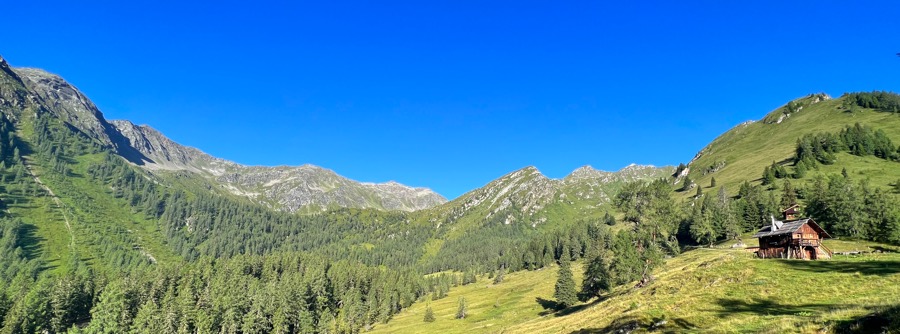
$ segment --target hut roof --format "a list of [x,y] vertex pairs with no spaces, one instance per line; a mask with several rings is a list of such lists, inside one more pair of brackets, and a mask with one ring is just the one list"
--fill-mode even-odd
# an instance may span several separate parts
[[783,224],[774,231],[772,231],[772,226],[770,225],[764,227],[757,232],[752,238],[757,238],[792,233],[798,230],[805,224],[809,224],[809,226],[815,230],[824,238],[830,238],[832,237],[811,218],[805,218],[796,220],[782,222]]

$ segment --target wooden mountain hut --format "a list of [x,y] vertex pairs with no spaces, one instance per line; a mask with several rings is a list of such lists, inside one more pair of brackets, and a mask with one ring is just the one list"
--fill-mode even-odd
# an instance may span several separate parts
[[818,259],[831,258],[833,252],[822,244],[822,240],[832,237],[811,218],[796,219],[783,221],[775,220],[773,216],[771,224],[760,229],[753,237],[759,239],[759,248],[757,253],[760,258],[777,258],[814,260]]

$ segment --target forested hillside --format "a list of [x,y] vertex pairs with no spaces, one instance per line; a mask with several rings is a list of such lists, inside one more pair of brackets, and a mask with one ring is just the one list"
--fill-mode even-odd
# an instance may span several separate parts
[[[610,174],[582,168],[583,187],[579,182],[545,179],[547,196],[535,200],[530,183],[513,193],[491,189],[493,206],[468,212],[476,206],[459,201],[428,211],[411,212],[340,208],[312,214],[290,213],[220,187],[215,181],[187,170],[141,168],[149,162],[134,158],[148,152],[133,152],[86,98],[62,80],[39,70],[21,70],[26,80],[4,62],[0,86],[2,119],[0,157],[2,213],[3,279],[0,286],[0,329],[8,333],[83,331],[92,332],[145,332],[151,324],[163,326],[163,332],[294,332],[327,331],[356,332],[389,317],[425,296],[441,297],[453,286],[470,283],[472,275],[540,268],[551,263],[565,250],[579,256],[587,246],[589,229],[606,215],[607,223],[615,223],[605,204],[614,189],[627,181],[667,174],[667,169],[633,168]],[[440,270],[457,273],[423,276]],[[572,212],[587,213],[576,219]]]
[[[616,172],[602,172],[585,165],[563,179],[549,179],[532,166],[515,171],[442,205],[396,200],[396,211],[350,200],[329,202],[309,210],[286,210],[276,202],[244,194],[271,173],[283,173],[262,169],[243,176],[230,168],[226,183],[190,168],[211,167],[211,159],[187,169],[162,166],[162,148],[178,148],[159,135],[108,123],[86,97],[65,82],[42,71],[13,69],[0,58],[0,329],[0,333],[71,332],[106,333],[146,332],[229,333],[363,332],[386,323],[415,304],[446,303],[462,285],[471,290],[475,284],[503,285],[508,274],[561,266],[564,278],[553,287],[558,308],[610,298],[623,289],[653,285],[662,269],[686,249],[720,242],[735,243],[790,203],[798,202],[835,236],[900,244],[900,215],[895,195],[900,179],[896,93],[854,93],[832,101],[817,95],[789,103],[760,122],[733,129],[712,143],[689,164],[677,168],[632,165]],[[167,151],[169,163],[190,163],[184,152]],[[461,298],[456,316],[465,320],[468,306]],[[249,177],[243,189],[227,188]],[[140,150],[133,145],[139,139],[148,141]],[[291,169],[291,178],[306,173]]]

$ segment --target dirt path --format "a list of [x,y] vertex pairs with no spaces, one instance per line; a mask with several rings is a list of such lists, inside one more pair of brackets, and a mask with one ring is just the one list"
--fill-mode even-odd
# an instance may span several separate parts
[[[70,221],[66,213],[66,210],[64,205],[56,194],[46,185],[42,181],[33,170],[32,166],[28,162],[28,157],[23,157],[24,165],[29,174],[33,177],[34,181],[47,192],[52,200],[60,210],[61,213],[64,219],[65,225],[70,236],[70,248],[74,253],[75,245],[75,240]],[[147,257],[152,263],[156,264],[157,262],[156,258],[148,251],[141,247],[139,248],[141,254]]]
[[46,191],[50,196],[52,200],[60,210],[61,213],[64,219],[65,225],[70,236],[70,248],[74,251],[75,244],[75,240],[73,232],[71,226],[71,224],[66,214],[64,205],[61,201],[49,187],[44,184],[33,170],[31,164],[27,161],[30,160],[26,157],[23,157],[24,165],[29,174],[33,177],[34,181]]

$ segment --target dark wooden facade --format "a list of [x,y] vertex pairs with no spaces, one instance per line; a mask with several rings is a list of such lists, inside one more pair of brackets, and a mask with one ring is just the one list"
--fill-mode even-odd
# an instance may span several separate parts
[[799,209],[799,205],[798,204],[794,204],[783,210],[782,211],[784,219],[787,221],[799,219],[800,215]]
[[771,225],[761,229],[754,237],[759,239],[759,249],[757,253],[760,258],[768,258],[803,259],[814,260],[832,257],[832,252],[822,244],[822,240],[831,237],[813,219],[809,218],[784,221],[776,221],[773,217]]

